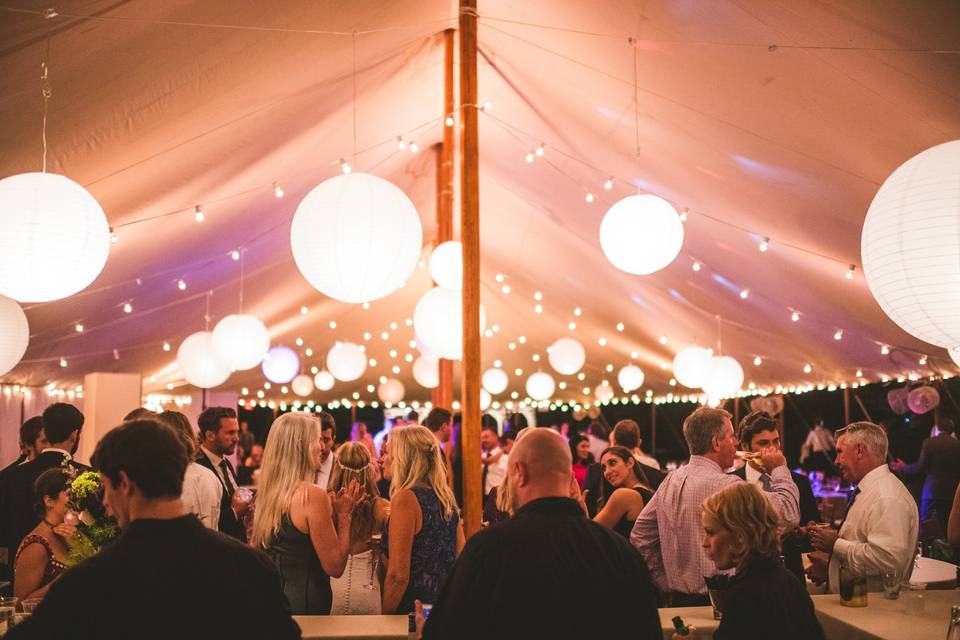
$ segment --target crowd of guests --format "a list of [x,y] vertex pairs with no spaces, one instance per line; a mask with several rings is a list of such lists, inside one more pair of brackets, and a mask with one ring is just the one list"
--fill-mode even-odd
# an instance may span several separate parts
[[[939,467],[948,443],[926,445],[917,465],[889,464],[885,429],[869,422],[855,422],[831,437],[837,470],[856,488],[840,528],[824,527],[808,479],[787,469],[777,422],[764,412],[751,413],[736,426],[724,409],[700,408],[685,419],[682,432],[691,453],[688,463],[665,475],[656,459],[644,453],[638,423],[625,419],[610,429],[596,422],[583,434],[533,428],[499,430],[485,421],[481,434],[485,527],[466,542],[455,487],[456,429],[452,412],[436,407],[421,421],[399,422],[375,440],[364,427],[353,425],[350,441],[338,444],[332,415],[290,412],[275,419],[262,445],[247,436],[233,409],[213,406],[199,414],[196,430],[181,412],[136,410],[99,442],[90,461],[102,478],[104,504],[124,533],[95,556],[71,568],[68,555],[79,526],[67,505],[67,467],[88,470],[73,459],[85,418],[72,404],[56,403],[21,427],[22,459],[0,472],[0,539],[13,569],[13,592],[21,600],[43,600],[32,617],[12,631],[11,637],[124,637],[150,620],[149,636],[184,635],[183,621],[200,616],[187,636],[300,637],[291,615],[407,614],[434,605],[418,632],[428,638],[598,635],[632,628],[638,637],[661,637],[657,607],[709,605],[707,577],[728,576],[717,638],[822,638],[805,579],[838,592],[839,568],[866,578],[870,590],[882,590],[881,575],[892,570],[907,581],[914,565],[919,523],[917,504],[895,474]],[[960,533],[960,515],[954,500],[949,535]],[[557,607],[577,592],[576,607]],[[170,602],[159,617],[156,606]]]

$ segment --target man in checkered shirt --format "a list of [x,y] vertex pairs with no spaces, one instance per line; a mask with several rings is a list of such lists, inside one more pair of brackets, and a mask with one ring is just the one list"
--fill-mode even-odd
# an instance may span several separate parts
[[[707,497],[729,485],[743,480],[726,472],[735,462],[737,444],[730,413],[724,410],[702,407],[684,420],[683,432],[691,453],[689,463],[669,474],[638,517],[631,534],[631,542],[643,555],[656,585],[669,599],[671,606],[697,606],[710,604],[704,577],[717,574],[716,565],[706,556],[702,543],[701,504]],[[761,460],[764,467],[770,471],[770,489],[765,494],[781,517],[785,529],[796,527],[799,521],[799,493],[787,467],[785,458],[779,449],[771,447],[763,450]]]

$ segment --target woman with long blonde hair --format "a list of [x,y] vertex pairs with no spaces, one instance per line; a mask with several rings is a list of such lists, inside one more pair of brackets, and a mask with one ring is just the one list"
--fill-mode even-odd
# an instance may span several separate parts
[[421,426],[407,426],[391,430],[384,465],[391,470],[391,517],[383,541],[388,561],[383,597],[383,614],[413,612],[415,599],[427,604],[434,603],[464,543],[462,524],[454,495],[448,484],[446,470],[439,442],[430,430]]
[[[252,545],[263,549],[271,556],[281,575],[284,590],[294,615],[329,615],[332,603],[332,595],[329,576],[338,577],[344,572],[350,547],[350,531],[354,510],[364,491],[355,480],[331,496],[311,482],[320,468],[322,449],[320,420],[310,413],[292,412],[280,416],[271,427],[264,452],[253,526]],[[334,524],[334,516],[340,526],[339,534]]]
[[328,484],[328,491],[335,493],[355,482],[362,487],[368,498],[356,506],[349,529],[350,549],[344,573],[339,577],[331,579],[333,598],[332,615],[381,614],[381,582],[378,570],[381,552],[379,538],[389,516],[390,503],[381,497],[377,488],[377,470],[367,449],[362,442],[345,442],[338,450]]

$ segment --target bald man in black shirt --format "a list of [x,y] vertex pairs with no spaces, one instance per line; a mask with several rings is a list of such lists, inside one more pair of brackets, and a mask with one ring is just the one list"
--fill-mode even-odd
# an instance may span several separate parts
[[537,430],[518,440],[511,452],[508,473],[519,508],[512,519],[489,527],[473,536],[467,544],[439,596],[424,628],[424,638],[493,638],[604,637],[608,634],[652,639],[661,638],[656,592],[642,557],[624,538],[587,519],[579,502],[570,498],[572,468],[570,450],[562,438],[550,429]]

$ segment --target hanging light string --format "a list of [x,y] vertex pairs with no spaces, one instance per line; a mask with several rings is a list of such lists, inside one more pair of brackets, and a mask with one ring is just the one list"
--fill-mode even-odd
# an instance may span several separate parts
[[353,160],[356,165],[357,160],[358,138],[358,110],[357,87],[357,42],[358,34],[354,30],[352,40],[352,53],[353,69],[352,78],[353,100]]
[[[46,59],[41,64],[42,71],[41,80],[42,82],[41,91],[43,98],[42,133],[42,145],[43,149],[42,158],[42,172],[46,174],[47,168],[47,130],[48,108],[49,99],[52,95],[52,88],[49,79],[49,69]],[[49,57],[49,38],[47,41],[47,60]]]

